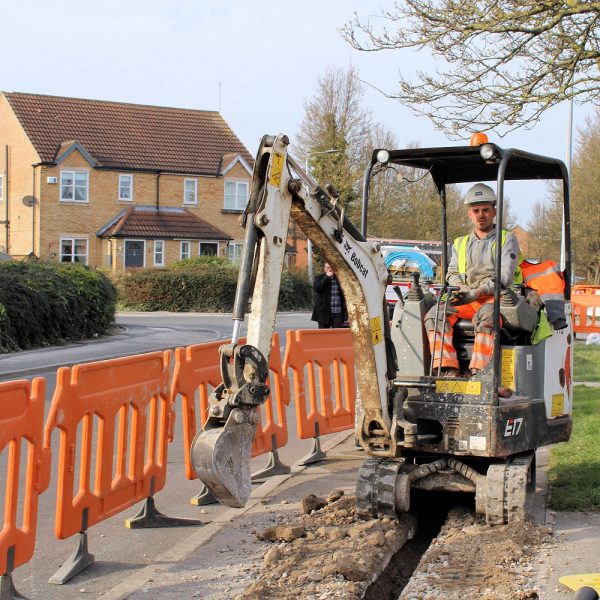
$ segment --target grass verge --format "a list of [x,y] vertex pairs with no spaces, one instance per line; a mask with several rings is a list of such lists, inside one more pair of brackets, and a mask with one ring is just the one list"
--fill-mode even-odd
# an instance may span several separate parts
[[573,380],[581,382],[596,382],[600,381],[600,346],[596,345],[587,345],[578,343],[574,345],[574,367]]
[[569,442],[557,445],[550,453],[549,472],[549,479],[551,486],[551,506],[558,510],[600,510],[600,445],[598,441],[598,431],[600,431],[600,388],[592,388],[578,385],[574,390],[573,413],[573,432]]

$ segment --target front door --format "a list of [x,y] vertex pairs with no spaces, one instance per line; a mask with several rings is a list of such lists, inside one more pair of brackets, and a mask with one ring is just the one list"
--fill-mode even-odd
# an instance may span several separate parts
[[144,267],[145,245],[145,241],[141,240],[125,240],[125,268],[137,268]]

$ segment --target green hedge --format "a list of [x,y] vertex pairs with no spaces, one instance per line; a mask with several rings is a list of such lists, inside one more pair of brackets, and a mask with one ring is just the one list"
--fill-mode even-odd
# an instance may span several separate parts
[[103,273],[79,264],[58,264],[40,261],[11,261],[0,264],[0,353],[64,343],[69,340],[84,339],[106,333],[113,324],[115,319],[116,291],[109,279]]
[[[213,258],[214,259],[182,261],[169,268],[160,270],[140,270],[125,274],[118,281],[119,297],[121,308],[144,311],[211,312],[232,312],[238,275],[237,264]],[[292,310],[307,309],[311,307],[312,299],[311,289],[306,278],[302,272],[283,271],[279,301],[279,310]]]

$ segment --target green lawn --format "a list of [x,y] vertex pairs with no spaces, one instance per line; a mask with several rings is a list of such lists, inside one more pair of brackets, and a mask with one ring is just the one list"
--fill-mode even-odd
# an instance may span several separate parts
[[[569,442],[560,444],[553,448],[550,455],[549,470],[549,478],[551,485],[551,506],[558,510],[600,510],[600,387],[594,388],[578,385],[574,390],[573,413],[573,431]],[[590,371],[598,376],[598,366]],[[575,357],[576,364],[580,355],[576,350]],[[600,347],[596,346],[598,352]]]
[[600,345],[587,345],[580,343],[574,344],[574,366],[573,381],[580,382],[596,382],[600,381]]

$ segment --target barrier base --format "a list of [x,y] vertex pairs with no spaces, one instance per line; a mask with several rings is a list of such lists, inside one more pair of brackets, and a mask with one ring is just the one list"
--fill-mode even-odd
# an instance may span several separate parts
[[11,573],[6,573],[8,574],[0,575],[0,600],[7,600],[22,599],[27,600],[27,598],[18,593],[14,586]]
[[88,552],[87,536],[87,532],[81,532],[77,534],[76,547],[74,551],[63,564],[49,580],[50,584],[62,585],[79,573],[95,562],[94,556]]
[[203,484],[201,489],[199,493],[191,498],[190,501],[191,504],[197,506],[203,506],[208,505],[215,504],[219,503],[210,490]]
[[316,436],[313,440],[314,440],[313,447],[312,451],[304,457],[299,460],[296,464],[303,466],[317,462],[318,462],[327,458],[326,453],[321,450],[320,441],[320,437]]
[[125,526],[130,529],[139,528],[148,528],[171,527],[204,525],[200,520],[171,517],[164,515],[156,509],[153,496],[149,496],[140,510],[135,516],[125,521]]
[[285,464],[280,461],[278,451],[274,450],[269,453],[269,460],[267,466],[261,470],[251,475],[251,481],[256,481],[264,479],[271,476],[286,474],[291,472],[291,467]]

